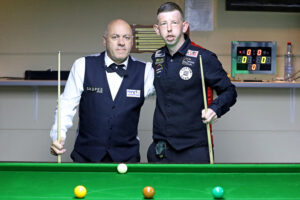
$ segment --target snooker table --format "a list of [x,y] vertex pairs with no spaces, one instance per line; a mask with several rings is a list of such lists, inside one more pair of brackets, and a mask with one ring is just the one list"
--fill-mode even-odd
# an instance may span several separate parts
[[125,174],[118,174],[116,170],[118,164],[89,164],[67,163],[0,163],[0,199],[26,200],[43,199],[63,200],[76,199],[73,192],[76,185],[84,185],[87,189],[87,194],[84,199],[89,200],[140,200],[144,199],[142,193],[143,188],[148,185],[152,186],[155,190],[154,200],[194,200],[213,199],[212,192],[213,187],[218,186],[222,186],[225,191],[223,199],[230,200],[230,199],[241,200],[239,199],[283,200],[300,199],[300,164],[128,164],[128,172]]

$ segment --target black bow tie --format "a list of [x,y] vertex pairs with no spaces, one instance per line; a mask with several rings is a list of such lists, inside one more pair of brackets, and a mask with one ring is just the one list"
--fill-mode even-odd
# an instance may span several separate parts
[[114,63],[112,64],[108,67],[106,67],[106,71],[109,73],[116,72],[120,77],[127,76],[127,72],[126,71],[123,67],[125,66],[124,64],[118,65]]

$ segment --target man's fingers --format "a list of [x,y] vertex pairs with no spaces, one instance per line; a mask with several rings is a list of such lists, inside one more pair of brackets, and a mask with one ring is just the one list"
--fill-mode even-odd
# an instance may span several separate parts
[[58,141],[54,141],[51,146],[52,147],[58,149],[62,149],[63,145],[61,145]]
[[50,153],[53,155],[60,155],[66,152],[66,149],[59,149],[54,146],[51,146],[50,149]]
[[202,110],[202,119],[203,123],[213,123],[217,118],[217,116],[215,112],[211,109],[207,109],[207,112],[204,111],[206,110]]
[[59,143],[57,140],[53,142],[51,146],[53,146],[58,149],[62,149],[65,143],[65,139],[63,138],[61,138]]
[[54,141],[50,147],[50,153],[53,155],[60,155],[66,152],[66,149],[62,148],[64,147],[65,140],[66,139],[62,138],[61,137],[60,142],[56,141]]
[[210,119],[209,120],[208,119],[209,123],[214,123],[217,119],[217,115],[212,115]]

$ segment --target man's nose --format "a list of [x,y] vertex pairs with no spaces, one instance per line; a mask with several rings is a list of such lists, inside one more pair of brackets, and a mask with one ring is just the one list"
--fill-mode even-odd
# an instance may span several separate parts
[[122,37],[121,36],[118,40],[118,45],[123,46],[125,45],[125,41],[124,43],[125,39]]
[[171,23],[168,23],[167,26],[167,31],[170,32],[172,31],[172,27]]

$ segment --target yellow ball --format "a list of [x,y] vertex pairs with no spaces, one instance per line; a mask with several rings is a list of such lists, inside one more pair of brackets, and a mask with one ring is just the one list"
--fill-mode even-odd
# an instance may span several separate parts
[[85,186],[79,185],[75,187],[74,192],[75,196],[78,198],[84,198],[87,192],[86,188],[84,187]]

